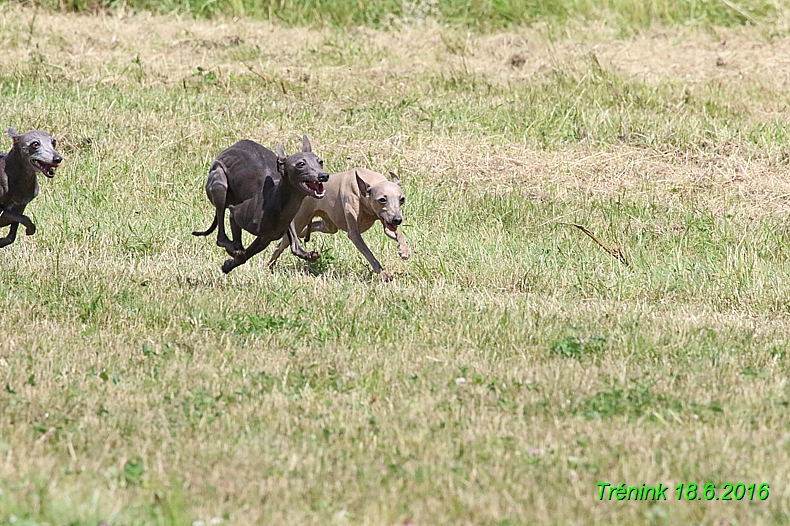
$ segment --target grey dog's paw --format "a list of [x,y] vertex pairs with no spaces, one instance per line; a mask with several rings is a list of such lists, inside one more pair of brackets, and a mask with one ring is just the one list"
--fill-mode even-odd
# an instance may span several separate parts
[[231,271],[237,266],[236,263],[235,259],[228,259],[223,263],[222,268],[222,272],[226,274],[227,274]]
[[11,244],[12,242],[9,238],[5,237],[6,238],[0,238],[0,248],[2,248]]
[[26,235],[30,236],[35,234],[36,230],[36,226],[32,222],[28,225],[26,225],[26,229],[25,231]]

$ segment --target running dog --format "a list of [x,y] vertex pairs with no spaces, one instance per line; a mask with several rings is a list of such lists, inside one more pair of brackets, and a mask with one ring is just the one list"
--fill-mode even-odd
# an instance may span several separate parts
[[[292,222],[306,196],[320,200],[324,195],[324,184],[330,177],[323,167],[323,161],[313,153],[309,138],[304,134],[301,152],[286,157],[282,144],[278,144],[276,154],[254,141],[242,140],[220,153],[211,167],[206,186],[206,191],[209,201],[215,206],[216,212],[212,225],[206,230],[192,232],[196,236],[206,236],[218,228],[217,245],[226,249],[231,258],[224,262],[222,269],[226,274],[264,249],[273,241],[286,237],[290,240],[291,250],[297,256],[308,261],[314,261],[321,255],[315,251],[307,253],[302,247]],[[257,237],[245,250],[242,244],[242,229]],[[224,218],[226,207],[230,210],[231,241],[225,233]]]
[[[397,176],[390,171],[391,181],[381,174],[360,167],[349,171],[331,175],[325,187],[325,196],[322,200],[305,199],[294,220],[294,226],[299,235],[309,242],[310,232],[318,232],[333,234],[340,230],[345,231],[355,247],[360,251],[383,281],[391,281],[392,275],[384,269],[366,244],[361,234],[369,229],[377,221],[381,221],[386,235],[398,242],[398,255],[405,260],[410,257],[411,252],[402,233],[398,229],[402,222],[401,208],[406,201]],[[272,266],[288,244],[288,240],[284,237],[270,259],[268,266]],[[313,221],[316,216],[321,218]]]
[[24,215],[25,208],[39,193],[38,176],[39,172],[50,178],[55,177],[55,171],[63,160],[61,156],[56,150],[56,141],[50,134],[42,131],[32,130],[20,135],[12,128],[8,128],[8,134],[12,137],[13,145],[8,154],[0,154],[0,228],[11,225],[7,237],[0,238],[0,248],[10,245],[15,241],[19,225],[25,226],[25,235],[33,235],[36,231],[36,227],[30,218]]

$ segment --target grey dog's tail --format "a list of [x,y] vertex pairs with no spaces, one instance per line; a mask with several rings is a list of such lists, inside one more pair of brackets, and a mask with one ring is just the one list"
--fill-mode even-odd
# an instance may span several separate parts
[[216,228],[218,224],[218,222],[216,214],[215,215],[214,220],[208,229],[204,231],[193,231],[192,234],[194,236],[206,236],[212,233]]

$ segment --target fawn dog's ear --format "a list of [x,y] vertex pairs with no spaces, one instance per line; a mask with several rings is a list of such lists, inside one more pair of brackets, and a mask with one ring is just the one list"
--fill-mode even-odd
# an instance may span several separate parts
[[355,169],[355,175],[357,184],[360,191],[360,195],[364,197],[369,197],[370,191],[370,185],[363,180]]
[[391,177],[390,181],[400,186],[401,182],[399,177],[394,172],[390,171],[389,173]]

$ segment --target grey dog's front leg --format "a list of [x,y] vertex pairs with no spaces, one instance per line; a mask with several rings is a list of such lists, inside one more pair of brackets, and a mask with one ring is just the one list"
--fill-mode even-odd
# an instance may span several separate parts
[[33,235],[37,229],[30,218],[20,213],[21,214],[14,213],[0,207],[0,219],[9,220],[16,223],[24,225],[26,228],[26,235]]
[[7,246],[11,244],[15,241],[19,224],[20,223],[12,223],[9,232],[7,236],[3,238],[0,238],[0,248]]
[[[334,224],[328,223],[322,219],[314,221],[303,229],[300,235],[305,241],[308,241],[311,232],[318,232],[330,234],[337,233],[338,229]],[[289,236],[285,235],[282,239],[269,260],[269,267],[271,268],[282,253],[289,244]]]
[[314,262],[320,257],[320,253],[317,251],[306,252],[301,245],[299,238],[296,231],[296,228],[293,221],[289,225],[287,234],[289,239],[292,253],[298,257],[309,262]]
[[11,221],[9,233],[6,237],[0,239],[0,248],[10,245],[15,241],[20,223],[26,227],[26,235],[34,235],[37,229],[30,219],[30,218],[22,214],[17,214],[4,209],[0,208],[0,219]]

